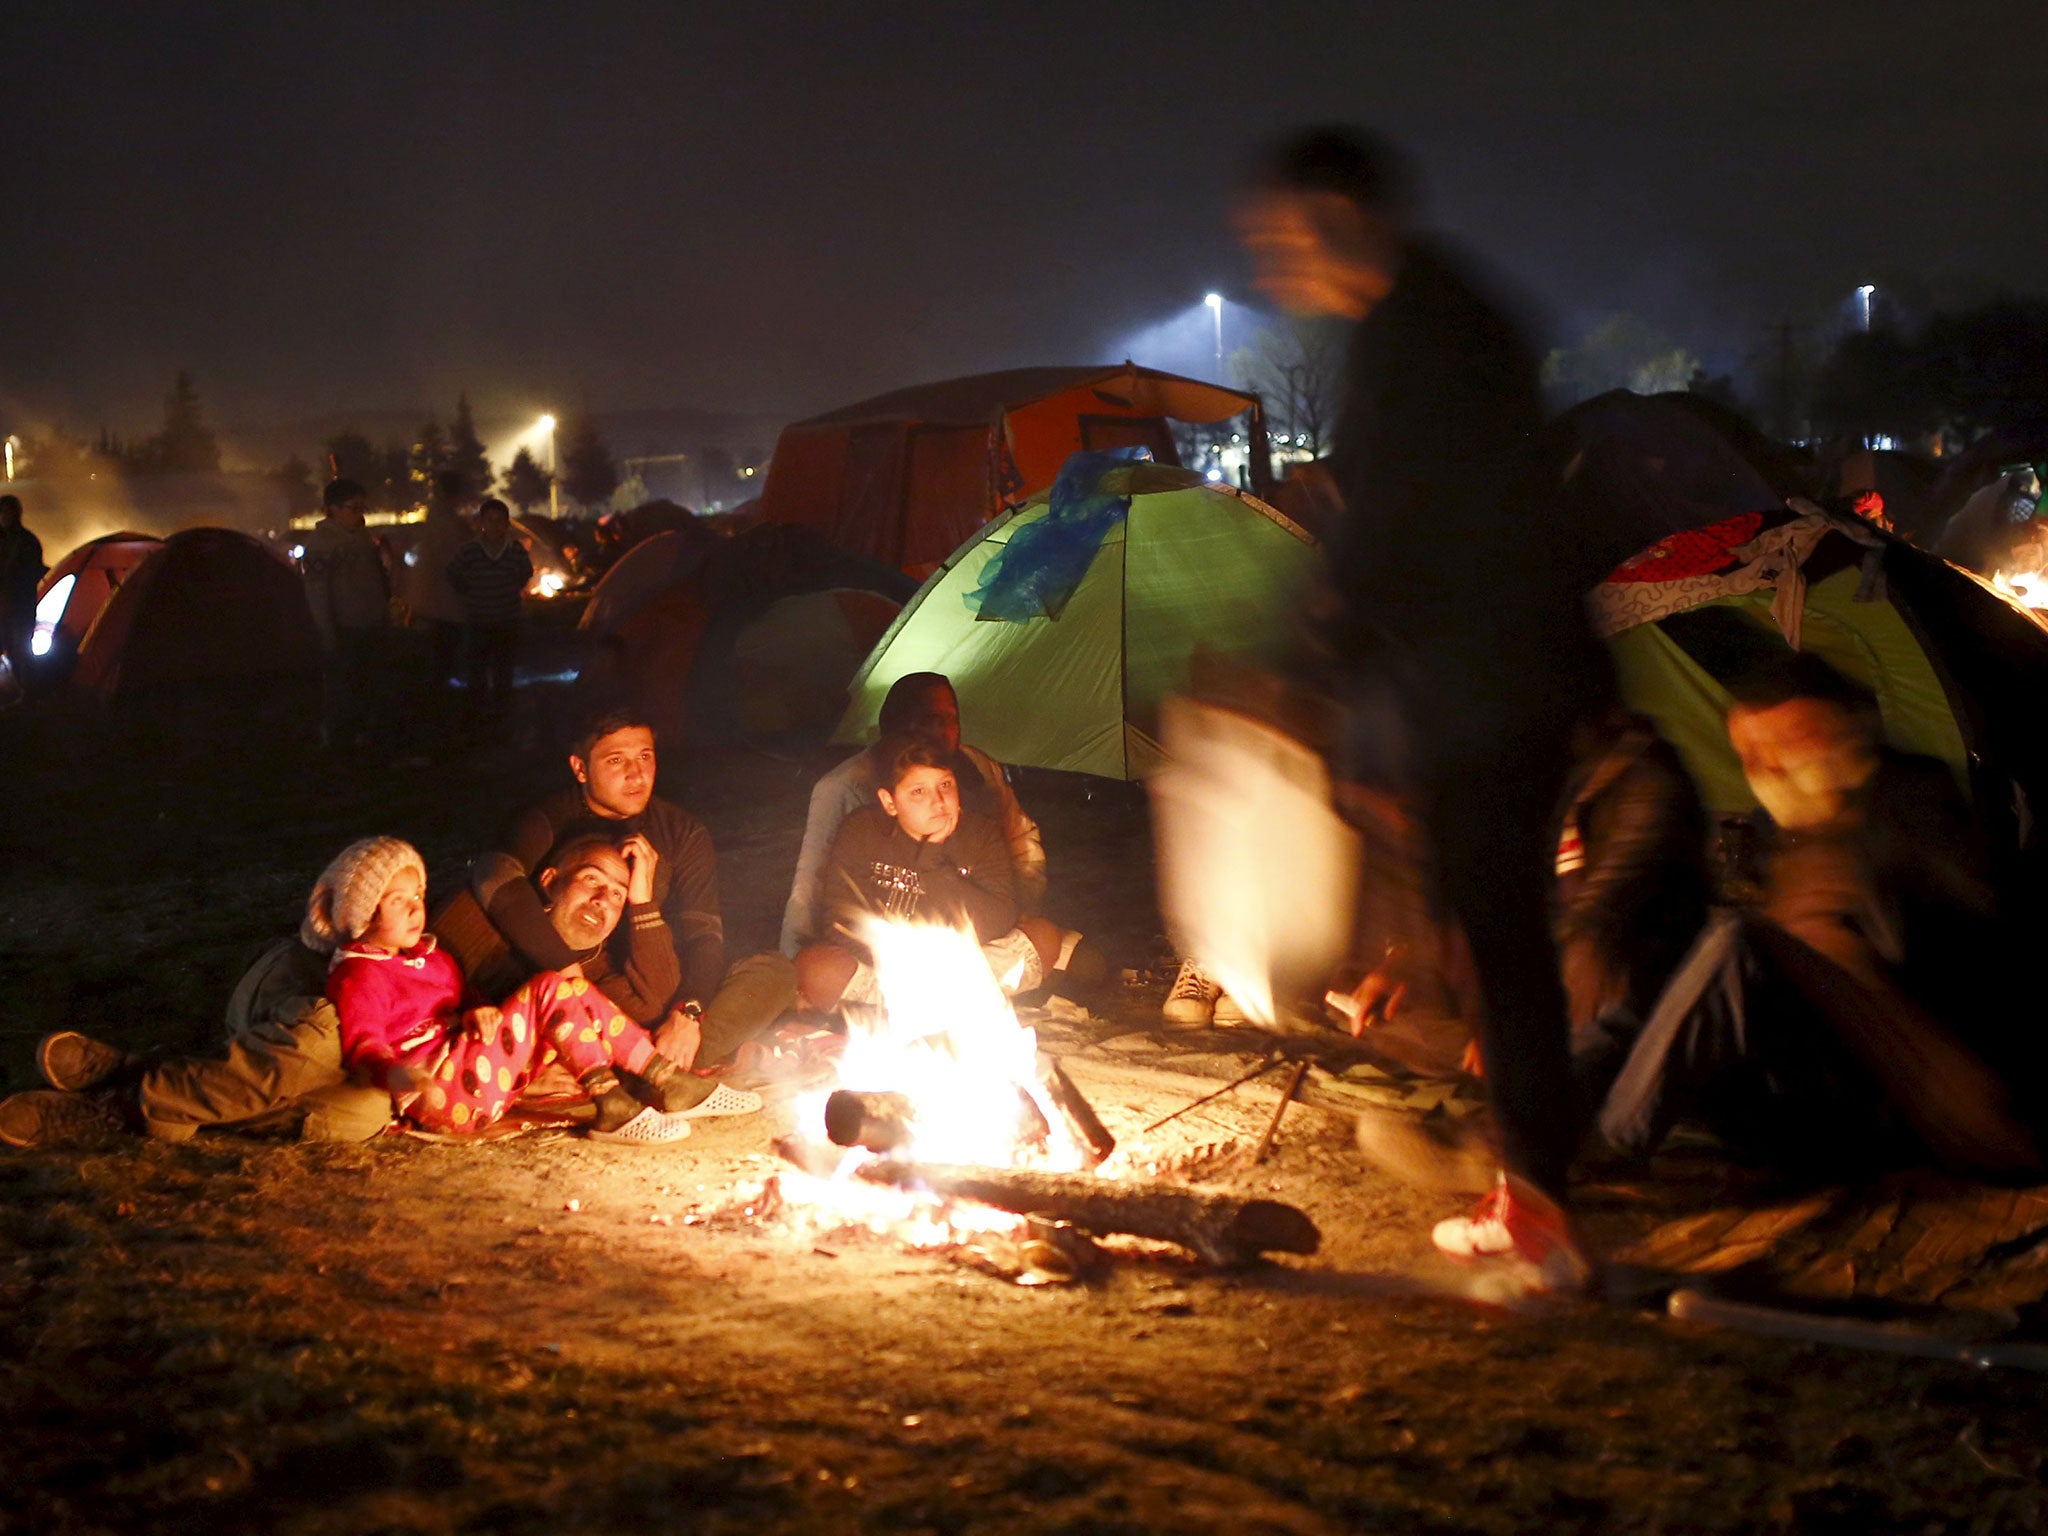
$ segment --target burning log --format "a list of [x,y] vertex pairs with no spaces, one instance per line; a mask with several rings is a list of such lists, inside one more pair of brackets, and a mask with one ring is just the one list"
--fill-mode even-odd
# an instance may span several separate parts
[[914,1106],[904,1094],[888,1092],[864,1092],[842,1089],[830,1094],[824,1109],[825,1130],[830,1141],[841,1148],[858,1146],[883,1154],[909,1143],[913,1134]]
[[1173,1242],[1222,1268],[1242,1265],[1267,1252],[1313,1254],[1319,1246],[1320,1232],[1305,1212],[1280,1202],[1203,1193],[1169,1185],[1129,1183],[1099,1179],[1092,1176],[880,1160],[857,1170],[863,1181],[904,1188],[924,1189],[945,1197],[969,1200],[1010,1212],[1068,1222],[1093,1235],[1124,1234]]
[[1061,1112],[1076,1140],[1087,1156],[1090,1167],[1097,1166],[1114,1152],[1117,1144],[1115,1137],[1105,1127],[1091,1105],[1058,1062],[1047,1059],[1047,1069],[1040,1080],[1048,1096]]

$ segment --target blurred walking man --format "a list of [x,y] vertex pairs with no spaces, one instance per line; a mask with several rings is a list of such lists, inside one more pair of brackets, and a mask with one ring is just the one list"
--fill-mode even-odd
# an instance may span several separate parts
[[1258,267],[1260,290],[1292,312],[1355,321],[1332,467],[1347,505],[1329,551],[1340,610],[1333,646],[1354,719],[1352,771],[1366,782],[1412,794],[1431,841],[1441,893],[1467,933],[1485,1007],[1480,1041],[1502,1141],[1503,1179],[1474,1215],[1438,1224],[1436,1245],[1457,1257],[1521,1259],[1554,1289],[1583,1285],[1586,1271],[1561,1214],[1567,1169],[1576,1144],[1564,999],[1547,908],[1555,849],[1553,819],[1567,772],[1572,722],[1604,693],[1604,658],[1588,635],[1557,527],[1542,512],[1532,456],[1542,419],[1536,359],[1515,325],[1444,250],[1413,232],[1407,170],[1394,151],[1347,130],[1318,129],[1284,143],[1260,169],[1236,213],[1241,234]]

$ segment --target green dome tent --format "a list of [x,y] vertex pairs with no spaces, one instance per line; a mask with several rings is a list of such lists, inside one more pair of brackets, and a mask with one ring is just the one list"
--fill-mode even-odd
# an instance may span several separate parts
[[1757,808],[1725,731],[1730,685],[1796,650],[1816,657],[1871,694],[1892,747],[1943,761],[1976,805],[2000,867],[2029,884],[2043,851],[2036,825],[2048,795],[2048,730],[2031,704],[2048,690],[2048,625],[1966,573],[1850,517],[1830,515],[1797,498],[1777,517],[1741,518],[1658,543],[1593,591],[1589,609],[1616,662],[1623,696],[1672,742],[1712,811],[1742,816]]
[[1178,468],[1140,463],[1108,474],[1101,489],[1130,498],[1128,512],[1110,528],[1057,618],[996,619],[976,614],[968,599],[1012,536],[1048,515],[1049,497],[1041,494],[979,530],[934,572],[879,643],[854,681],[851,702],[834,739],[853,745],[873,741],[880,702],[896,679],[912,671],[940,671],[954,682],[970,740],[1006,763],[1138,780],[1159,767],[1158,710],[1164,697],[1188,691],[1190,667],[1198,652],[1245,658],[1273,657],[1287,644],[1319,551],[1309,535],[1261,501]]

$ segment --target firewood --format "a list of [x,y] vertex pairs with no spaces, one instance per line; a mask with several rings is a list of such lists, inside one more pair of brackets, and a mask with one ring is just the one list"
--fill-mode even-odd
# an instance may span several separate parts
[[1099,1165],[1115,1151],[1117,1141],[1103,1124],[1090,1103],[1058,1062],[1049,1059],[1041,1080],[1048,1096],[1061,1112],[1076,1140],[1084,1150],[1091,1167]]
[[1176,1243],[1221,1268],[1242,1265],[1267,1252],[1310,1254],[1318,1249],[1321,1234],[1306,1213],[1280,1202],[1206,1193],[1173,1186],[1105,1180],[1093,1176],[882,1160],[860,1167],[856,1176],[866,1181],[972,1201],[1016,1213],[1067,1221],[1092,1235],[1126,1234]]
[[904,1094],[886,1092],[864,1092],[842,1089],[833,1092],[827,1100],[824,1112],[825,1133],[833,1144],[843,1147],[860,1146],[875,1152],[889,1152],[910,1142],[915,1108]]

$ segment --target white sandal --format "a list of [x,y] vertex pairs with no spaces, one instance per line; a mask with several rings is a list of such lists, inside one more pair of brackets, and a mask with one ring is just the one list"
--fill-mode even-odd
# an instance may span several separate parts
[[736,1089],[726,1083],[720,1082],[709,1096],[696,1105],[677,1112],[668,1118],[682,1119],[744,1115],[758,1112],[763,1106],[763,1099],[758,1093]]
[[590,1131],[588,1139],[605,1142],[649,1145],[677,1141],[692,1134],[687,1112],[666,1114],[652,1108],[646,1108],[613,1131]]

